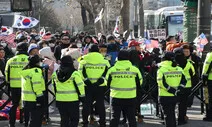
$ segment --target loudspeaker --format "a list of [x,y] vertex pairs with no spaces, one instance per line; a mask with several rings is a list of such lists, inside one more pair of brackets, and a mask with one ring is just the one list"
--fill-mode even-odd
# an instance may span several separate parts
[[11,2],[11,10],[14,12],[31,11],[32,9],[32,0],[10,0]]

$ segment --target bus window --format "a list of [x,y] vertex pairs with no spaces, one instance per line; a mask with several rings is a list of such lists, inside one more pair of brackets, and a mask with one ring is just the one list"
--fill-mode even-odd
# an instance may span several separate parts
[[174,15],[176,16],[171,16],[167,17],[168,19],[168,31],[169,35],[173,35],[173,36],[177,34],[178,33],[183,31],[183,16],[181,15],[178,16]]

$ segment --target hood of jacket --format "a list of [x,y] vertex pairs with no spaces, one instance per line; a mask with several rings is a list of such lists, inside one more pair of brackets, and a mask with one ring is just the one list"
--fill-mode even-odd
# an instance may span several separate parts
[[159,65],[159,67],[170,67],[171,66],[172,68],[172,61],[169,61],[165,60],[167,61],[162,61]]
[[116,62],[114,67],[117,69],[122,69],[120,70],[124,69],[127,69],[132,66],[132,63],[128,60],[121,60]]
[[64,82],[70,78],[72,74],[75,70],[73,67],[66,67],[60,66],[56,72],[58,80],[61,82]]
[[83,61],[84,60],[88,63],[94,64],[98,64],[100,62],[104,60],[104,59],[103,55],[97,52],[92,52],[90,53],[89,53],[83,57]]

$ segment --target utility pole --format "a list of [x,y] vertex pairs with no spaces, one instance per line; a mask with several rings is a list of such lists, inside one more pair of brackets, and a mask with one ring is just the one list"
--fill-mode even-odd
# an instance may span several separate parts
[[197,24],[197,35],[201,35],[199,34],[204,33],[206,36],[209,42],[204,48],[203,55],[203,56],[207,55],[205,54],[210,51],[210,41],[211,25],[211,0],[198,0],[198,9]]

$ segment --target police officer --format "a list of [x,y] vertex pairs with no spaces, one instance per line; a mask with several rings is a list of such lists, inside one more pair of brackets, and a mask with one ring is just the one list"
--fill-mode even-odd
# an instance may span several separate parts
[[212,64],[212,52],[211,52],[207,53],[207,54],[206,58],[204,62],[202,74],[204,84],[205,82],[206,84],[204,85],[207,85],[209,97],[209,101],[208,108],[206,110],[206,116],[202,119],[205,121],[212,121],[212,70],[211,72]]
[[15,56],[9,59],[6,65],[5,72],[6,80],[9,85],[10,90],[12,99],[13,106],[11,108],[9,114],[10,115],[9,124],[10,127],[15,127],[16,116],[16,112],[17,108],[19,105],[21,97],[21,76],[17,74],[19,72],[27,65],[28,61],[27,51],[28,49],[28,44],[24,42],[18,44],[16,49],[17,53]]
[[185,55],[184,57],[183,49],[181,48],[179,48],[174,50],[175,55],[175,59],[178,65],[182,68],[185,75],[185,77],[187,81],[187,83],[185,87],[179,96],[179,106],[178,110],[179,108],[178,119],[178,125],[182,125],[187,123],[187,119],[188,119],[186,115],[187,112],[188,98],[191,92],[192,83],[191,82],[191,76],[192,78],[195,74],[195,71],[193,66],[192,61],[186,59]]
[[125,50],[121,50],[118,55],[118,60],[113,67],[109,69],[106,78],[108,81],[108,85],[110,88],[110,96],[112,99],[111,103],[112,107],[112,118],[110,122],[110,127],[118,127],[121,111],[125,112],[127,118],[129,122],[129,126],[132,127],[136,127],[136,120],[135,116],[136,110],[136,89],[138,86],[139,88],[142,83],[142,77],[140,72],[139,69],[132,65],[130,61],[129,60],[129,52]]
[[53,73],[53,78],[56,96],[56,105],[58,108],[60,113],[61,119],[61,127],[78,127],[79,117],[79,101],[80,99],[85,100],[83,99],[85,96],[84,87],[84,83],[79,72],[75,70],[71,56],[63,56],[61,60],[61,65],[54,75]]
[[80,61],[79,70],[80,71],[83,78],[84,78],[85,88],[86,97],[85,101],[83,105],[82,115],[83,119],[83,126],[87,127],[86,126],[88,125],[88,117],[91,112],[91,108],[94,100],[95,102],[96,100],[96,109],[98,114],[100,118],[99,123],[101,127],[105,127],[105,112],[104,97],[104,93],[106,88],[105,77],[107,71],[110,66],[109,62],[108,61],[104,59],[103,55],[99,53],[99,51],[98,46],[94,44],[91,47],[88,54],[82,57],[83,59]]
[[178,67],[176,63],[174,61],[175,57],[174,53],[170,52],[166,52],[164,57],[163,60],[164,61],[160,63],[160,65],[159,69],[157,73],[157,80],[159,92],[159,100],[162,106],[163,111],[165,118],[165,123],[166,127],[176,127],[175,108],[177,101],[177,96],[181,90],[185,87],[186,83],[186,81],[182,68]]
[[[40,66],[41,59],[40,58],[38,55],[34,55],[29,57],[29,62],[27,66],[25,67],[24,68],[22,72],[21,70],[22,82],[22,100],[24,103],[24,110],[25,110],[30,113],[31,116],[30,127],[41,127],[42,123],[43,114],[44,110],[44,98],[45,84],[44,78],[42,73],[42,69]],[[27,123],[25,123],[25,127],[28,127]]]

